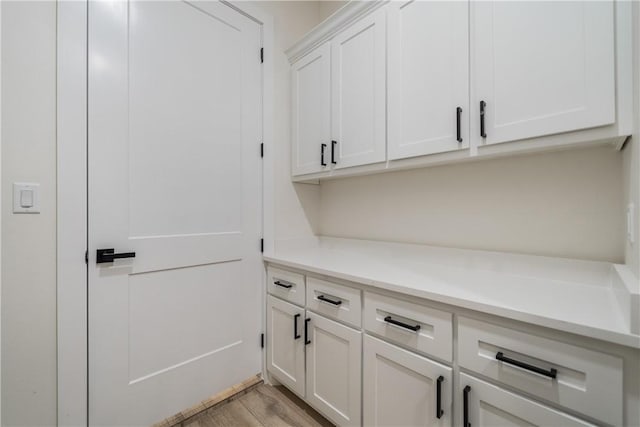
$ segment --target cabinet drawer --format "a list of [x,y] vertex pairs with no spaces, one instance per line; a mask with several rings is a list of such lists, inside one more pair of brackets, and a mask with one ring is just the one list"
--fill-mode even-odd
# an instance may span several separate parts
[[460,366],[514,387],[527,393],[614,425],[622,425],[623,397],[623,363],[621,358],[518,331],[483,322],[460,317],[458,323],[458,350]]
[[594,427],[591,424],[508,391],[465,374],[460,374],[461,400],[463,407],[463,424],[474,426],[485,427],[515,425],[514,420],[520,421],[516,425],[523,425],[575,427]]
[[304,275],[272,267],[268,267],[267,274],[267,289],[268,293],[301,306],[305,306],[305,279]]
[[317,279],[309,277],[307,281],[307,308],[311,310],[329,317],[357,327],[361,327],[361,294],[360,290]]
[[447,312],[372,293],[365,292],[364,317],[364,326],[366,330],[386,338],[390,341],[402,344],[425,354],[431,355],[445,361],[452,361],[452,314]]

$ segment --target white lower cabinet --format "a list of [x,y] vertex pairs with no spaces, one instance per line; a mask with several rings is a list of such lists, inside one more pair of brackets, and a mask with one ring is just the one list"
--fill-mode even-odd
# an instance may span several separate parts
[[292,304],[283,301],[268,294],[267,301],[267,354],[266,361],[268,369],[284,386],[304,398],[305,386],[305,367],[303,334],[304,322],[304,310]]
[[363,425],[368,426],[451,426],[452,418],[452,370],[448,367],[373,337],[365,335],[364,341],[363,398]]
[[332,421],[338,425],[361,425],[361,367],[362,333],[319,315],[307,311],[306,380],[307,387],[306,400],[320,411]]
[[514,426],[561,426],[565,427],[586,426],[594,426],[586,422],[541,404],[465,374],[460,374],[460,381],[462,408],[462,425],[475,427]]

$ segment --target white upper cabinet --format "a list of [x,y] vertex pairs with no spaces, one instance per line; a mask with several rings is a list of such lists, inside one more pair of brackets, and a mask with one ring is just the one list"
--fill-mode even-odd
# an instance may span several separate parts
[[330,161],[336,169],[385,161],[386,157],[386,36],[386,8],[382,8],[367,16],[334,37],[331,43],[332,115],[332,134],[335,146],[329,147],[329,151],[335,150]]
[[471,65],[472,135],[480,145],[519,140],[613,124],[616,120],[615,82],[614,7],[613,1],[578,1],[544,2],[538,1],[516,2],[498,1],[494,2],[471,2]]
[[468,12],[469,6],[468,2],[416,1],[396,1],[388,5],[388,123],[389,129],[388,152],[390,160],[469,148],[469,120]]
[[[300,175],[319,172],[328,168],[329,160],[328,155],[331,142],[330,131],[330,107],[330,43],[327,42],[314,50],[293,64],[291,73],[292,83],[292,175]],[[324,162],[322,158],[322,151],[325,151]]]

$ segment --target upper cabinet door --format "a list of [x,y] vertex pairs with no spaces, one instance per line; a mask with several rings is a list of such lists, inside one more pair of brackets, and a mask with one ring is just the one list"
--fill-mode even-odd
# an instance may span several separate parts
[[[481,144],[491,144],[607,125],[615,122],[614,37],[614,6],[612,1],[569,1],[547,2],[536,1],[516,2],[497,1],[493,2],[471,2],[472,96],[472,134]],[[484,102],[484,119],[481,118],[481,102]]]
[[388,20],[388,89],[389,103],[388,108],[389,130],[388,152],[390,160],[456,150],[469,147],[469,116],[468,11],[468,2],[412,1],[393,2],[389,5]]
[[[329,170],[331,142],[330,113],[331,106],[330,101],[331,92],[330,83],[330,43],[327,42],[302,58],[292,65],[292,176],[301,175]],[[321,157],[324,151],[324,159]]]
[[342,168],[385,161],[386,155],[386,127],[385,114],[386,106],[385,67],[386,7],[383,7],[340,33],[332,41],[332,133],[335,143],[329,150],[335,150],[331,160],[335,168]]

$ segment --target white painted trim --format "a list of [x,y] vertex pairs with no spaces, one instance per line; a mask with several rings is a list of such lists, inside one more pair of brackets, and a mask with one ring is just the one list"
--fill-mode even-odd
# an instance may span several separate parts
[[57,24],[58,28],[57,43],[57,302],[58,352],[57,360],[58,426],[72,426],[85,425],[87,421],[87,268],[84,258],[87,241],[87,191],[86,187],[87,121],[87,1],[62,1],[57,4]]
[[[2,119],[1,101],[2,97],[2,74],[1,69],[2,59],[2,36],[1,38],[2,30],[2,4],[0,1],[0,178],[2,177],[2,170],[1,166],[2,160]],[[2,312],[1,308],[2,304],[2,279],[1,281],[2,273],[2,267],[1,244],[0,247],[0,350],[2,342],[1,331],[1,316]],[[2,233],[1,229],[2,219],[2,189],[2,180],[0,180],[0,243],[2,240]],[[2,421],[1,392],[2,388],[1,355],[1,350],[0,352],[0,426],[3,425]]]
[[336,34],[353,23],[360,18],[385,4],[389,0],[372,0],[370,1],[351,1],[344,6],[337,12],[333,14],[320,24],[307,33],[297,42],[285,51],[285,52],[291,64],[302,57],[318,46],[330,39]]
[[[86,158],[87,142],[86,138],[87,114],[87,0],[58,2],[57,71],[57,165],[58,169],[57,198],[58,231],[57,254],[58,368],[58,426],[87,425],[87,388],[88,382],[87,359],[87,311],[86,288],[87,284],[86,265],[83,259],[87,239]],[[274,94],[274,40],[273,17],[247,4],[223,2],[262,25],[263,46],[265,50],[263,69],[263,141],[265,145],[265,154],[263,164],[263,234],[265,241],[265,252],[272,252],[274,243],[274,208],[273,204],[274,184],[273,132]],[[262,311],[266,304],[262,301]]]

